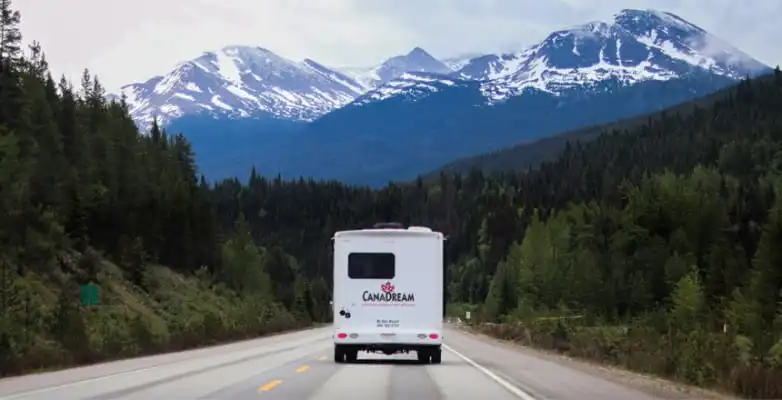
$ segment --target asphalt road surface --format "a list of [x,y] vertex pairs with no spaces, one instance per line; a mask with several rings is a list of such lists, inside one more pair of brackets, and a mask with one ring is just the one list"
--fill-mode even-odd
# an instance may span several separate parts
[[669,399],[674,397],[657,397],[582,369],[570,367],[492,340],[449,328],[444,333],[445,344],[441,365],[419,365],[414,362],[415,354],[391,356],[361,353],[357,364],[334,364],[330,326],[204,349],[148,357],[0,380],[0,399],[38,400],[63,399],[113,400],[118,399],[273,399],[278,400],[373,399],[432,399],[553,400],[557,399],[600,400],[636,400]]

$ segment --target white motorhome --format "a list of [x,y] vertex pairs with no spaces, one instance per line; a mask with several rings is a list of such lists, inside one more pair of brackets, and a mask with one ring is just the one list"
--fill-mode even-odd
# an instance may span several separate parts
[[336,232],[333,238],[334,248],[333,310],[334,314],[334,361],[340,363],[344,361],[355,362],[359,351],[380,352],[388,354],[416,352],[419,362],[440,364],[441,359],[443,305],[443,260],[444,238],[443,234],[424,227],[405,227],[394,223],[380,223],[369,229]]

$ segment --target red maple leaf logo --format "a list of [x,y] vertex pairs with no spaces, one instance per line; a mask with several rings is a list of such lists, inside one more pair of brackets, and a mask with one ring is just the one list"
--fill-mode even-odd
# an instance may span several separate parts
[[385,293],[390,293],[394,292],[395,288],[395,286],[389,281],[381,285],[381,291]]

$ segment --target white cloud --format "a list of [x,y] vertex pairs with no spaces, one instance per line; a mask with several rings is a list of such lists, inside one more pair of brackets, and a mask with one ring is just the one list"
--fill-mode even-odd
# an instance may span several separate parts
[[260,45],[290,59],[310,58],[327,65],[371,65],[419,45],[439,57],[463,53],[517,49],[539,40],[553,30],[597,19],[606,19],[621,8],[655,8],[673,12],[703,28],[768,64],[782,64],[782,49],[775,42],[782,34],[782,2],[775,0],[538,0],[151,0],[122,1],[72,0],[67,2],[46,0],[16,0],[13,6],[21,10],[26,41],[37,40],[41,42],[54,71],[76,80],[85,66],[98,74],[109,90],[165,72],[178,62],[230,44]]

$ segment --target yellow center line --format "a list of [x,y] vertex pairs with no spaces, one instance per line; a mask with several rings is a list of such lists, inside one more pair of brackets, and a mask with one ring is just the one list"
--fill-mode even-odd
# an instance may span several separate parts
[[258,391],[268,391],[274,388],[282,383],[282,381],[280,380],[274,380],[258,388]]
[[310,369],[311,368],[307,365],[304,365],[300,367],[295,371],[298,373],[304,372]]
[[320,361],[324,361],[328,359],[328,357],[326,356],[322,356],[317,359]]

